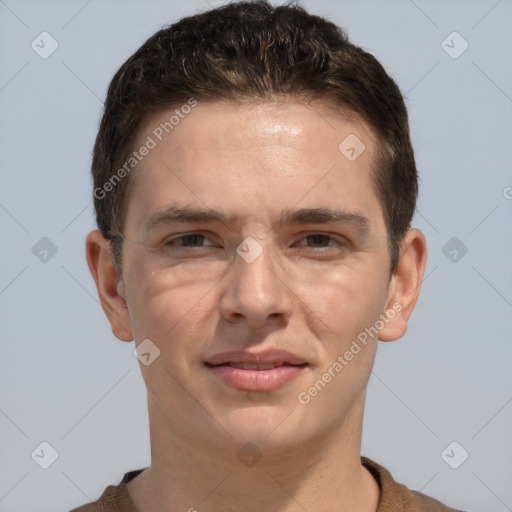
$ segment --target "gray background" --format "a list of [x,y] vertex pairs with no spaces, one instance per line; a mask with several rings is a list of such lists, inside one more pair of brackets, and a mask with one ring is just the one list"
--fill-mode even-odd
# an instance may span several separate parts
[[[1,152],[0,222],[2,233],[0,272],[1,355],[0,360],[0,511],[64,511],[98,497],[107,484],[117,483],[124,472],[149,463],[149,442],[145,391],[131,343],[123,343],[112,337],[85,262],[84,237],[94,226],[89,173],[90,155],[108,82],[125,59],[153,32],[177,18],[221,4],[213,0],[137,1],[0,1],[1,64],[0,68]],[[512,120],[512,2],[508,0],[450,1],[357,1],[309,0],[303,5],[347,28],[352,41],[372,52],[395,78],[408,99],[413,140],[421,176],[421,195],[415,223],[427,236],[430,252],[422,295],[404,340],[381,345],[369,387],[362,453],[385,465],[399,481],[465,511],[512,511],[512,381],[511,376],[512,240]],[[30,456],[43,440],[58,452],[58,459],[45,471]],[[60,46],[45,60],[30,47],[43,30],[49,32]],[[48,237],[58,250],[45,261],[31,250],[41,238]],[[456,35],[443,42],[455,30],[470,44],[457,59],[450,56],[464,48]],[[447,460],[441,454],[452,441],[459,443]],[[463,448],[470,456],[457,470],[449,467],[460,462]],[[459,240],[443,249],[453,236]]]

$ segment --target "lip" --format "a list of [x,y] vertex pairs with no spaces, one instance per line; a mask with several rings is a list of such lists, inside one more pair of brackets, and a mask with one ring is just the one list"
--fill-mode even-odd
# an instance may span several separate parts
[[[222,353],[209,358],[205,364],[210,372],[229,386],[243,391],[271,391],[279,388],[288,382],[298,377],[309,364],[295,354],[282,350],[267,350],[261,352],[237,351]],[[281,365],[268,369],[248,369],[230,366],[230,364],[243,365],[267,365],[276,364]]]
[[304,364],[307,362],[295,354],[284,350],[271,349],[259,352],[251,352],[246,350],[221,353],[211,357],[205,362],[209,365],[220,365],[230,363],[264,364],[268,364],[281,362],[285,362],[289,364],[298,365]]

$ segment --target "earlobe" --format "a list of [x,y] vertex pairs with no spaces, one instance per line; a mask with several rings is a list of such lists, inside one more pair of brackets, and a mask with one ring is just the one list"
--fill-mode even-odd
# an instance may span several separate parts
[[379,333],[379,341],[393,341],[402,337],[406,332],[409,319],[416,304],[419,296],[426,263],[427,252],[426,241],[422,232],[417,229],[410,229],[404,237],[401,247],[397,266],[390,280],[388,297],[386,303],[386,309],[383,313],[387,316],[388,321]]
[[86,256],[89,269],[97,287],[99,299],[103,309],[110,323],[113,334],[119,339],[123,341],[132,341],[134,337],[131,328],[131,323],[129,313],[125,299],[125,292],[123,280],[116,269],[111,258],[109,241],[107,241],[100,231],[94,230],[87,236],[86,243]]

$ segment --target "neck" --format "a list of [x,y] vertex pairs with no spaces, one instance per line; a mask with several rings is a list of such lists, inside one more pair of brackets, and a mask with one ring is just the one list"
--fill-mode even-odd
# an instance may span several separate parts
[[281,512],[331,512],[377,512],[380,495],[379,486],[371,474],[361,465],[360,448],[364,397],[355,404],[342,425],[332,436],[326,431],[306,444],[281,450],[263,448],[264,455],[255,463],[242,464],[233,451],[218,443],[193,441],[185,432],[177,433],[175,428],[171,428],[167,417],[150,398],[149,403],[152,456],[151,466],[128,484],[128,489],[139,512],[164,512],[190,511],[209,512],[241,509],[247,512],[265,512],[269,510]]

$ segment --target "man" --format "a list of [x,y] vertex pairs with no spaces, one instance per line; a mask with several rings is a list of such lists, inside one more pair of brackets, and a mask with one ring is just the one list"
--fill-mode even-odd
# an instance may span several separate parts
[[115,336],[124,341],[135,341],[148,394],[152,460],[149,468],[128,473],[119,485],[108,487],[98,502],[76,509],[82,511],[310,511],[446,511],[455,510],[397,483],[385,469],[360,454],[365,392],[379,341],[393,341],[403,336],[419,293],[427,256],[424,234],[410,227],[417,194],[417,178],[404,103],[399,89],[374,58],[349,42],[337,26],[298,7],[275,7],[263,1],[234,3],[181,21],[155,34],[121,67],[110,84],[93,157],[94,194],[98,228],[87,237],[87,261]]

